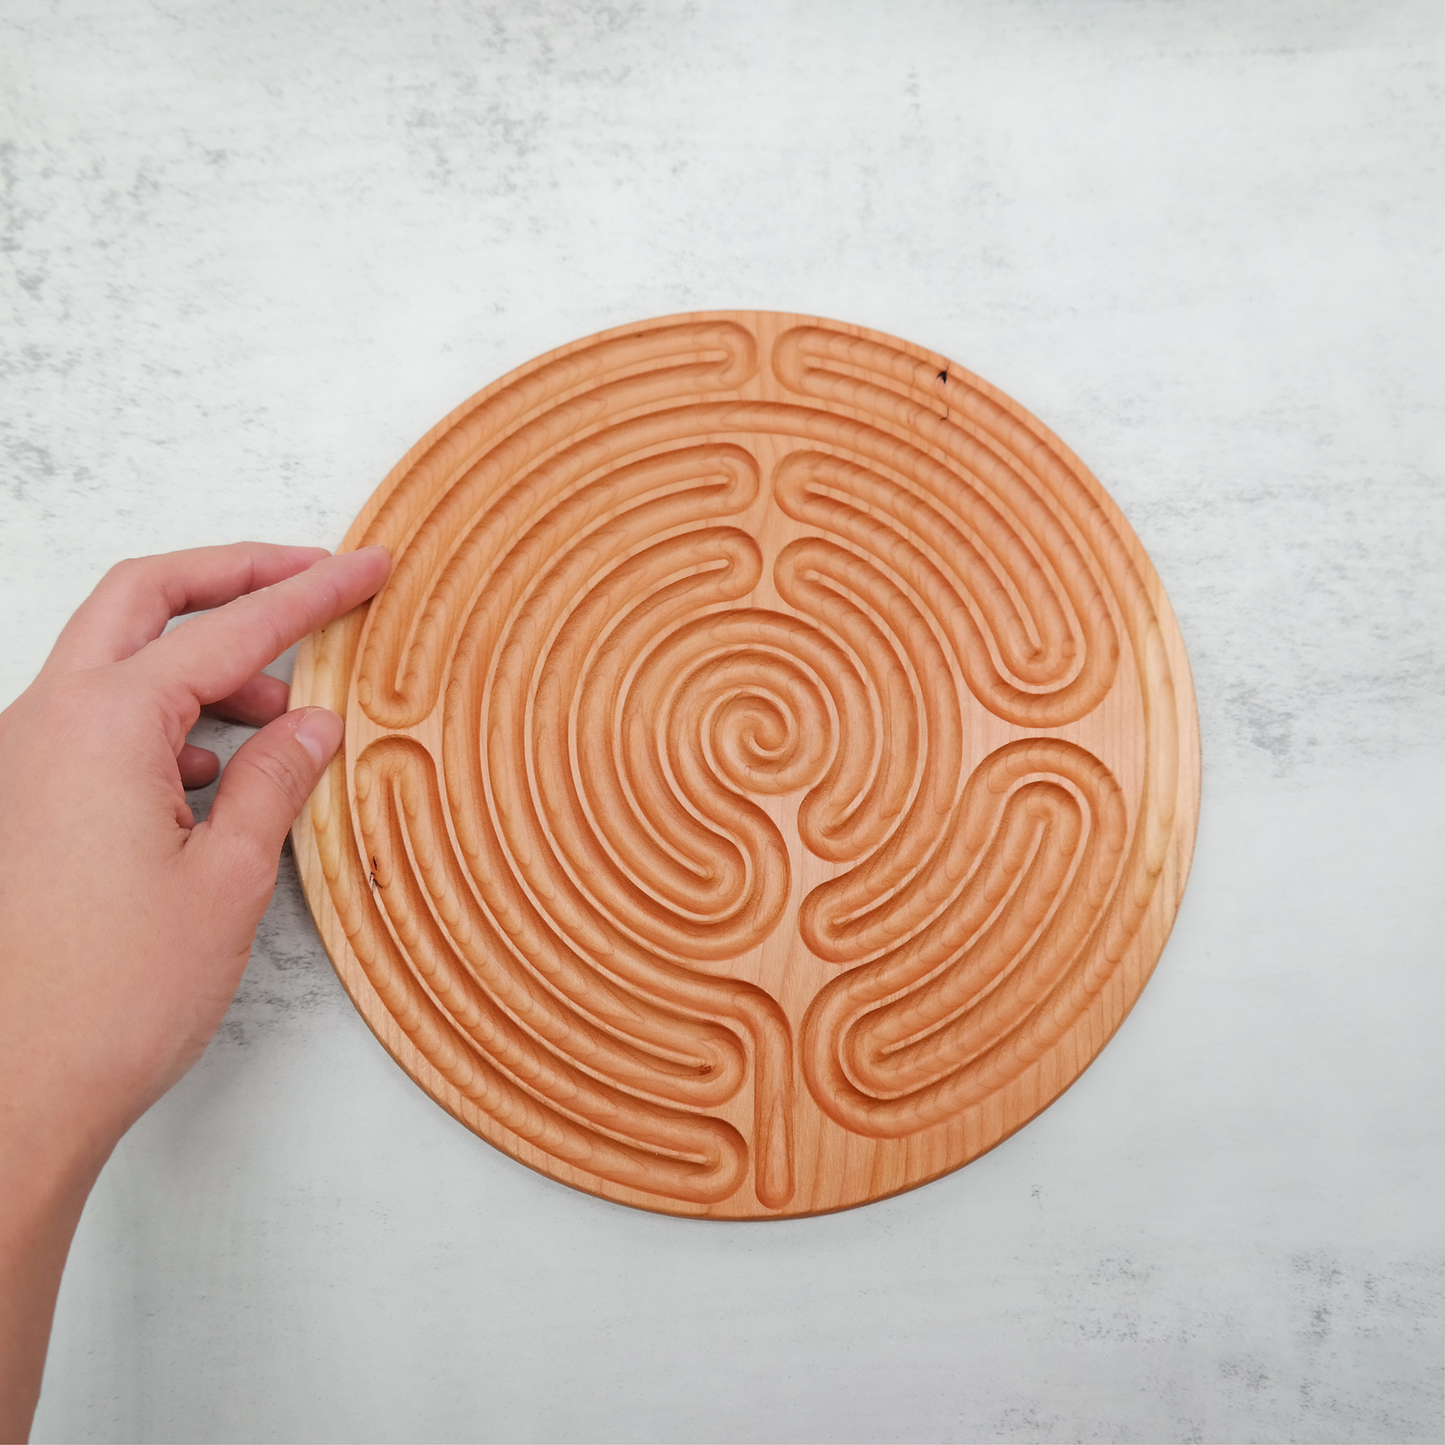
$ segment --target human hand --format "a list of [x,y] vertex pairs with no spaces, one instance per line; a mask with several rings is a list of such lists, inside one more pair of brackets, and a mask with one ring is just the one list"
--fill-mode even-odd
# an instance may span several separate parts
[[[343,721],[324,707],[287,712],[287,687],[260,671],[291,644],[372,596],[391,566],[382,547],[333,557],[317,549],[237,544],[123,562],[111,571],[66,626],[35,682],[0,717],[0,1362],[0,1437],[23,1438],[33,1411],[60,1269],[89,1186],[123,1132],[194,1063],[226,1012],[271,894],[286,833],[341,741]],[[219,767],[216,756],[185,742],[202,709],[262,728],[231,758],[206,821],[195,825],[183,790],[211,782]],[[207,607],[217,609],[161,635],[171,617]]]

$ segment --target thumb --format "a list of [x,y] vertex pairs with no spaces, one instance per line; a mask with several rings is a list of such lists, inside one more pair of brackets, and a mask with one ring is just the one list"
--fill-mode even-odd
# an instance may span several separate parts
[[340,744],[343,733],[342,718],[322,706],[292,710],[260,730],[237,751],[224,770],[206,825],[212,841],[265,864],[273,873],[286,835]]

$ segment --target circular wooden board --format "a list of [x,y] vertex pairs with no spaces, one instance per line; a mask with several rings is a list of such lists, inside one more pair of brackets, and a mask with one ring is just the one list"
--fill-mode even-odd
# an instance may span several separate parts
[[728,312],[661,318],[582,340],[519,368],[454,411],[404,458],[364,508],[343,546],[387,545],[396,567],[380,595],[302,645],[291,703],[328,705],[346,717],[346,742],[294,831],[304,889],[333,963],[364,1018],[402,1067],[456,1118],[519,1160],[581,1190],[657,1211],[729,1219],[798,1215],[858,1205],[925,1182],[976,1158],[1043,1109],[1087,1067],[1135,1001],[1161,952],[1183,891],[1197,819],[1199,760],[1196,711],[1181,637],[1153,567],[1118,509],[1075,456],[1020,405],[938,355],[856,326],[785,314]]

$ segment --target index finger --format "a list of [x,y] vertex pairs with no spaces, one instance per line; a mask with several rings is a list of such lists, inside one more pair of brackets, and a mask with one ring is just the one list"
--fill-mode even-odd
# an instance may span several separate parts
[[325,549],[244,542],[128,559],[112,567],[65,625],[45,666],[68,671],[104,665],[133,655],[162,633],[172,617],[202,609],[213,608],[302,571],[327,554]]
[[298,640],[374,595],[390,572],[391,558],[385,547],[376,546],[323,558],[296,575],[251,593],[181,625],[149,644],[133,659],[167,685],[183,688],[202,707],[228,696]]

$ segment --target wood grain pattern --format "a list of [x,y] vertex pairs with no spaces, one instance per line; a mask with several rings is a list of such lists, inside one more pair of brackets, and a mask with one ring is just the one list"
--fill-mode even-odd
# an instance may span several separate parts
[[332,961],[369,1026],[416,1081],[468,1127],[525,1163],[576,1187],[651,1210],[721,1218],[776,1217],[848,1207],[920,1184],[977,1157],[1050,1103],[1098,1053],[1139,994],[1168,936],[1187,873],[1198,809],[1198,728],[1184,647],[1160,584],[1136,537],[1094,478],[1035,418],[980,379],[913,345],[847,325],[769,312],[668,317],[580,341],[528,364],[463,404],[405,457],[367,505],[343,545],[386,544],[397,561],[377,599],[309,639],[298,657],[292,704],[325,703],[347,717],[346,742],[294,831],[304,888]]

